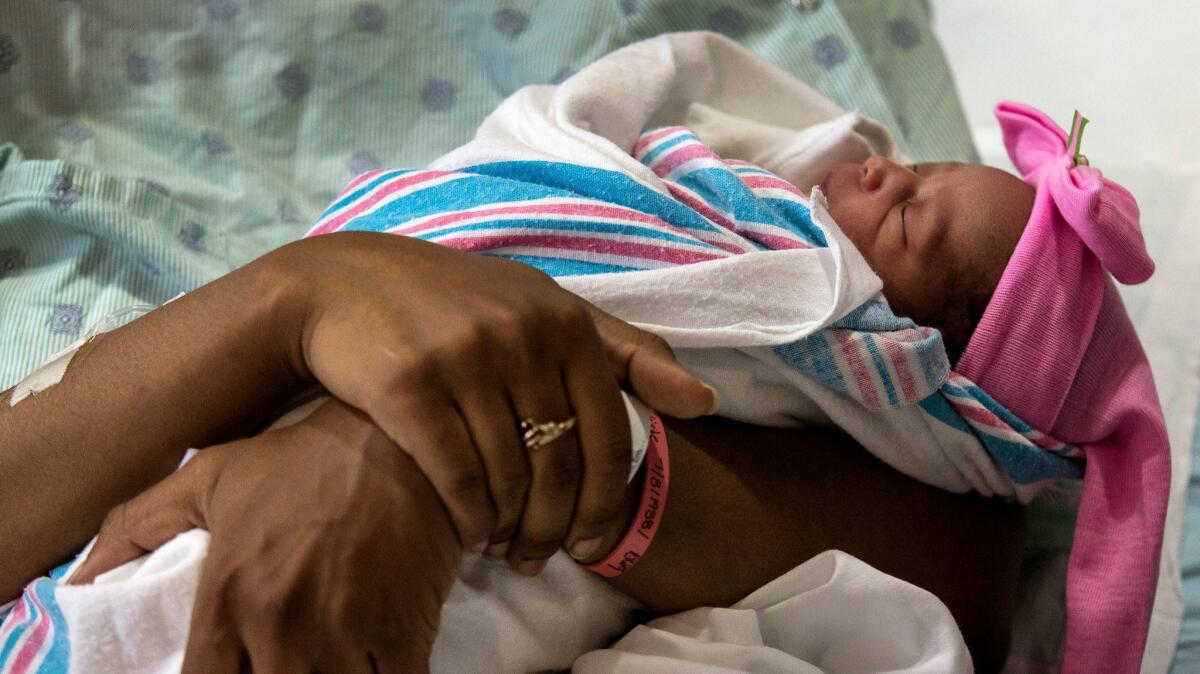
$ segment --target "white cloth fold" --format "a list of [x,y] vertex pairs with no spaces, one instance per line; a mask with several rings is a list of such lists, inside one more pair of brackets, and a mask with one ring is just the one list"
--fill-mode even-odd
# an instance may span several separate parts
[[633,629],[610,648],[587,653],[575,662],[574,671],[580,674],[607,672],[677,674],[838,672],[899,672],[941,674],[971,671],[971,660],[961,636],[945,606],[928,592],[880,572],[844,552],[829,550],[811,559],[728,608],[699,608],[654,620]]

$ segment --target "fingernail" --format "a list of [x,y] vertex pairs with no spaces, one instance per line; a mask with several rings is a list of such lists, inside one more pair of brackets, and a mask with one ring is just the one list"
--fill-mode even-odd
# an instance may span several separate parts
[[569,553],[574,559],[585,559],[591,556],[597,549],[601,542],[601,538],[597,537],[579,541],[570,548]]
[[518,573],[527,577],[534,577],[541,573],[547,564],[547,560],[527,560],[520,563],[517,568]]
[[486,549],[486,555],[494,557],[503,557],[507,555],[510,543],[509,540],[488,545]]
[[706,383],[701,382],[705,388],[709,390],[712,394],[713,401],[711,407],[706,413],[706,415],[711,415],[716,413],[720,405],[720,398],[716,389]]
[[488,546],[488,542],[486,539],[474,545],[469,548],[469,551],[474,554],[479,554],[485,551]]

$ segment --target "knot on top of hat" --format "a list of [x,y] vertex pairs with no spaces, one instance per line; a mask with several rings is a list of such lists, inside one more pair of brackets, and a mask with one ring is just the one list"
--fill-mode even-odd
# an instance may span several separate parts
[[1006,101],[998,104],[995,111],[1010,159],[1026,181],[1041,191],[1048,190],[1051,200],[1038,200],[1030,221],[1047,214],[1037,212],[1042,208],[1054,208],[1106,269],[1121,283],[1134,284],[1144,282],[1154,272],[1154,264],[1148,253],[1139,224],[1139,211],[1135,199],[1125,188],[1103,176],[1080,152],[1080,142],[1086,119],[1076,111],[1070,136],[1042,112],[1029,106]]

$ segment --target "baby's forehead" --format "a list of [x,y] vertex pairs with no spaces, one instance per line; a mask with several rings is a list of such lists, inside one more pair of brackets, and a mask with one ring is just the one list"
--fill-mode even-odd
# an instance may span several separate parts
[[944,253],[954,258],[962,273],[960,278],[972,278],[976,282],[993,288],[1017,245],[1031,214],[1036,190],[1020,178],[998,168],[975,164],[941,163],[928,173],[919,168],[920,174],[941,183],[935,192],[935,198],[951,202],[954,216],[949,229]]
[[912,165],[913,170],[924,178],[932,178],[938,176],[958,182],[984,187],[990,187],[998,190],[1031,188],[1019,177],[999,168],[981,164],[972,164],[950,161],[944,162],[923,162]]
[[971,235],[985,234],[998,227],[1023,230],[1032,210],[1036,190],[1020,178],[1001,169],[984,165],[953,162],[935,162],[914,165],[914,169],[930,187],[926,192],[935,201],[941,202],[947,212],[953,213],[955,222],[949,223],[956,229],[967,229]]

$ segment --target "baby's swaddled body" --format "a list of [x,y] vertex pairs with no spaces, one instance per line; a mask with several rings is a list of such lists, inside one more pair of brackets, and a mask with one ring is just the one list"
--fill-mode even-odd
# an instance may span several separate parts
[[[356,177],[320,219],[310,235],[352,230],[412,236],[473,253],[500,256],[535,266],[610,313],[663,336],[676,349],[679,359],[720,392],[722,415],[757,424],[777,426],[838,425],[896,469],[943,489],[1027,497],[1051,479],[1079,477],[1082,468],[1070,447],[1035,436],[1004,409],[950,369],[940,332],[896,315],[879,292],[880,282],[864,257],[833,220],[819,187],[807,195],[780,177],[744,161],[723,159],[686,127],[649,129],[635,140],[630,154],[659,181],[651,187],[622,171],[537,159],[480,163],[457,170],[378,170]],[[865,155],[871,150],[855,130],[861,120],[851,113],[806,130],[811,136],[859,142]],[[816,152],[809,161],[829,167],[828,157]],[[983,427],[993,442],[980,442],[975,427]]]
[[[340,221],[347,208],[393,178],[380,173],[351,186],[324,216],[313,233],[348,227],[413,235],[482,254],[503,255],[540,267],[567,289],[671,343],[679,360],[720,392],[721,415],[765,426],[838,426],[892,468],[935,487],[1028,500],[1051,484],[1083,477],[1086,450],[1089,473],[1069,565],[1065,662],[1082,672],[1101,666],[1135,670],[1154,592],[1169,462],[1162,418],[1144,357],[1112,283],[1145,281],[1153,269],[1137,226],[1137,207],[1129,193],[1078,161],[1082,121],[1068,135],[1037,110],[1008,103],[996,109],[1019,178],[986,167],[936,164],[905,168],[885,128],[854,113],[846,113],[753,56],[716,38],[688,35],[640,45],[597,62],[557,88],[530,87],[516,93],[485,121],[474,141],[430,166],[482,184],[464,210],[472,225],[463,228],[429,226],[433,213],[389,221],[387,197]],[[1135,637],[1130,650],[1115,646],[1120,634]],[[521,220],[524,206],[541,215]],[[775,87],[779,101],[763,99]]]

